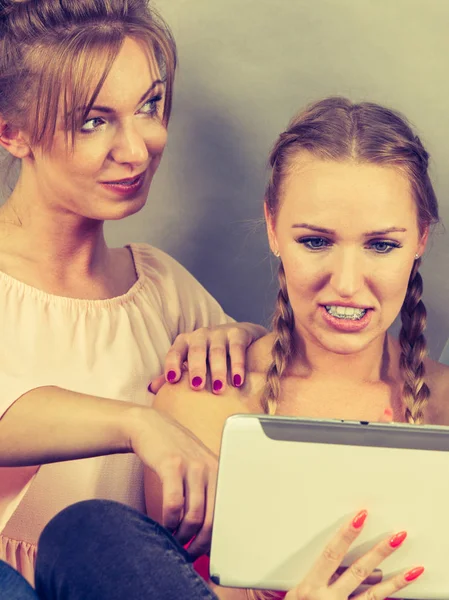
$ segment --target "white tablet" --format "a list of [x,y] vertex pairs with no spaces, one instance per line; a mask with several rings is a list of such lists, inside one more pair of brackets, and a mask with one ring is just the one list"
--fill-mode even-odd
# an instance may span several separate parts
[[362,533],[343,564],[348,565],[381,538],[403,530],[409,533],[404,545],[380,565],[385,577],[400,570],[422,565],[427,569],[419,580],[392,597],[433,600],[449,598],[449,427],[421,426],[249,415],[234,415],[227,420],[222,439],[212,540],[210,567],[211,579],[222,586],[283,590],[289,590],[299,583],[339,527],[362,509],[367,509],[369,514]]

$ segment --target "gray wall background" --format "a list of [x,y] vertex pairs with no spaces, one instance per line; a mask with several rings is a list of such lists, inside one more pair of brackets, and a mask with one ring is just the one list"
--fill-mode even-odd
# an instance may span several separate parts
[[[326,95],[343,94],[356,101],[369,99],[402,111],[416,127],[432,158],[432,178],[439,198],[442,222],[449,224],[449,34],[449,2],[445,0],[231,0],[158,0],[157,7],[173,29],[181,59],[175,90],[175,101],[166,154],[150,193],[148,205],[143,212],[124,222],[108,224],[108,241],[118,245],[132,240],[147,241],[165,250],[182,262],[210,291],[235,319],[267,323],[271,314],[277,283],[275,264],[271,260],[261,219],[264,186],[267,173],[266,162],[270,147],[291,116],[305,104]],[[443,228],[438,228],[427,251],[422,270],[425,284],[425,301],[428,311],[428,338],[431,355],[438,359],[449,335],[449,241]]]
[[[402,111],[416,127],[432,158],[432,178],[438,195],[443,224],[449,224],[449,34],[449,1],[442,0],[157,0],[157,6],[172,28],[178,45],[180,62],[175,91],[175,100],[166,154],[150,192],[148,204],[142,212],[122,222],[108,223],[106,232],[110,245],[123,245],[131,241],[145,241],[164,249],[187,267],[236,319],[268,324],[277,288],[276,267],[269,254],[262,218],[263,191],[267,174],[266,163],[271,145],[293,115],[307,103],[327,95],[342,94],[356,101],[372,100]],[[449,336],[449,240],[443,228],[437,229],[424,260],[425,301],[428,311],[428,340],[432,357],[438,358]]]

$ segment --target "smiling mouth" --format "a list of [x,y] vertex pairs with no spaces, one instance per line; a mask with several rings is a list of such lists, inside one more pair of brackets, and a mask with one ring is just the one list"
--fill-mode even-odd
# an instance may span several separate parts
[[361,319],[366,315],[367,309],[358,308],[352,307],[338,306],[330,305],[326,305],[325,308],[328,314],[338,319],[356,321]]

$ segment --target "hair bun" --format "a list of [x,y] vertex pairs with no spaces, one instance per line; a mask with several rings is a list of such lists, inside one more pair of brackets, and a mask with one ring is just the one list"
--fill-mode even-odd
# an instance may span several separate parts
[[2,16],[6,16],[10,14],[18,5],[21,5],[29,3],[34,0],[0,0],[0,15]]
[[12,15],[19,7],[30,3],[35,0],[0,0],[0,32],[3,33],[8,29],[8,22]]

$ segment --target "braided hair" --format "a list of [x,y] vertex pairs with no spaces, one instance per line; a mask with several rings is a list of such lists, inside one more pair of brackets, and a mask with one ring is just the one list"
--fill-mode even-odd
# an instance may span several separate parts
[[[274,220],[277,215],[283,184],[299,153],[306,150],[318,159],[339,161],[350,160],[394,167],[402,171],[409,180],[417,208],[419,230],[422,235],[428,227],[439,220],[437,200],[428,173],[429,155],[405,119],[396,112],[373,103],[366,102],[354,104],[347,99],[339,97],[330,97],[312,104],[294,118],[287,129],[280,135],[271,152],[270,159],[271,172],[265,195],[268,213]],[[424,333],[426,322],[426,312],[422,299],[422,280],[419,270],[421,259],[417,258],[414,262],[401,312],[402,326],[399,339],[401,348],[400,367],[403,380],[402,398],[405,406],[405,419],[413,424],[422,422],[424,409],[431,393],[425,381],[424,361],[426,356],[426,344]],[[272,349],[272,360],[267,372],[266,383],[262,393],[261,404],[265,413],[274,414],[279,401],[280,381],[294,356],[298,360],[298,333],[295,329],[293,313],[289,301],[284,268],[281,260],[279,267],[279,279],[280,287],[272,323],[274,338]]]

